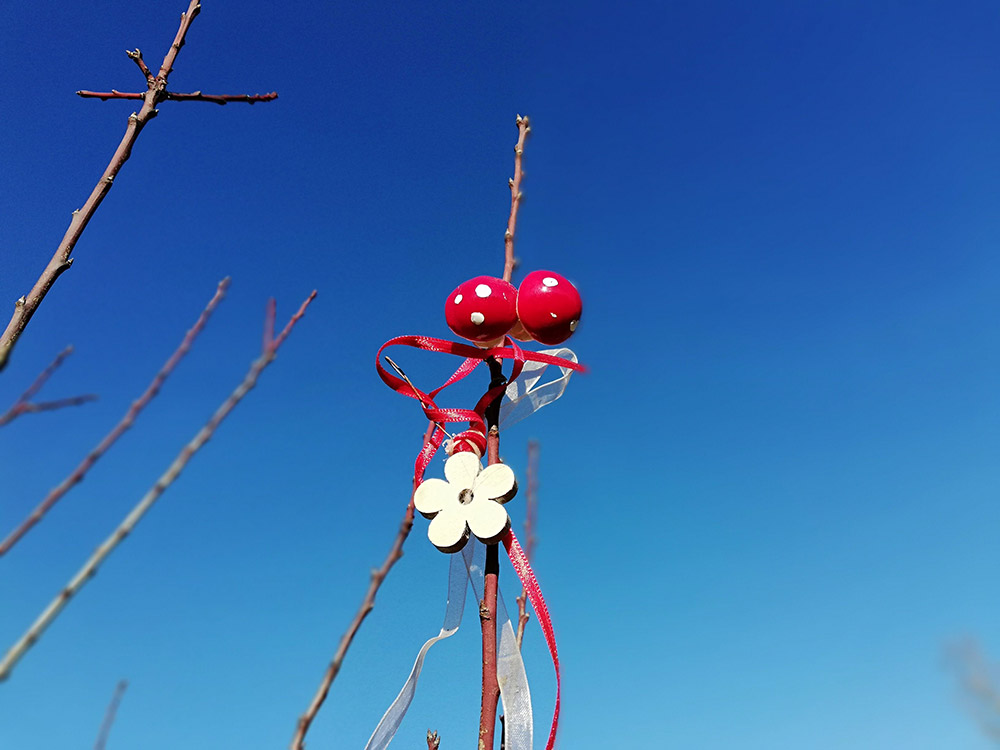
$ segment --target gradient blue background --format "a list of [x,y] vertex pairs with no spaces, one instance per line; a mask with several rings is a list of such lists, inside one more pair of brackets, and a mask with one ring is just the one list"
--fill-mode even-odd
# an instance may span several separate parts
[[[997,600],[1000,464],[1000,257],[1000,17],[991,2],[673,2],[664,4],[205,2],[170,81],[175,91],[280,92],[277,102],[252,107],[164,103],[75,251],[76,263],[42,305],[0,383],[4,407],[66,343],[78,350],[44,390],[47,398],[98,391],[98,404],[20,419],[0,433],[0,529],[10,529],[113,425],[179,341],[223,275],[233,275],[233,289],[193,351],[132,431],[0,566],[0,648],[12,643],[236,384],[258,349],[264,301],[276,295],[282,321],[314,287],[320,295],[258,387],[0,689],[0,747],[49,749],[91,744],[117,679],[131,680],[109,748],[283,748],[397,527],[424,421],[412,401],[394,395],[375,376],[372,357],[384,339],[406,333],[447,336],[442,301],[466,277],[500,273],[517,112],[532,116],[517,250],[526,268],[560,270],[584,292],[585,318],[572,344],[593,372],[574,379],[566,398],[504,435],[503,457],[522,473],[528,437],[541,440],[538,572],[554,616],[565,670],[561,748],[987,748],[942,657],[948,641],[972,633],[1000,658],[1000,605]],[[184,2],[9,3],[0,30],[0,302],[6,311],[32,284],[117,145],[133,103],[78,100],[77,88],[137,90],[142,79],[121,51],[138,46],[158,65]],[[443,614],[447,566],[418,522],[309,737],[309,748],[361,747]],[[478,712],[478,629],[470,616],[461,634],[435,648],[397,745],[421,748],[427,727],[440,730],[445,750],[473,746]],[[536,623],[525,638],[539,734],[544,737],[555,685]],[[398,359],[420,385],[435,385],[454,362],[402,351]],[[467,407],[475,392],[458,389],[442,403]],[[518,589],[507,567],[501,584],[511,605]]]

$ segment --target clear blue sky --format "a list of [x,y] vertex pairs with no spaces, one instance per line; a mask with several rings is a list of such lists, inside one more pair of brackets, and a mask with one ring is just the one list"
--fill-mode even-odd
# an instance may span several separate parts
[[[254,392],[0,689],[0,747],[46,750],[91,744],[117,679],[131,680],[108,748],[284,748],[397,525],[424,421],[412,402],[385,389],[372,368],[378,345],[399,333],[447,336],[442,307],[449,290],[475,274],[500,274],[517,112],[533,118],[517,250],[526,269],[554,269],[575,280],[585,296],[584,320],[572,344],[592,373],[574,380],[565,398],[504,435],[501,453],[521,473],[528,437],[541,440],[538,573],[552,609],[566,672],[561,748],[789,749],[985,748],[941,656],[949,640],[971,633],[999,660],[1000,285],[1000,19],[992,3],[345,3],[205,2],[171,78],[175,91],[280,92],[267,106],[164,103],[0,380],[3,408],[66,343],[77,348],[44,395],[99,392],[98,404],[21,419],[0,432],[0,527],[5,532],[77,463],[142,390],[225,274],[234,277],[230,295],[173,379],[124,440],[0,566],[0,649],[12,643],[239,380],[258,347],[264,299],[276,295],[282,319],[315,287],[320,297]],[[158,64],[185,2],[39,2],[5,7],[0,40],[0,307],[28,291],[119,141],[132,103],[78,100],[78,88],[137,90],[140,74],[121,52],[138,46]],[[309,748],[361,747],[443,614],[447,565],[418,522],[311,733]],[[398,746],[420,747],[427,727],[440,730],[446,750],[473,746],[478,712],[477,627],[470,617],[462,633],[434,649]],[[540,736],[553,699],[553,676],[536,627],[525,644]],[[437,384],[450,361],[403,352],[398,360],[421,385]],[[501,580],[510,606],[518,589],[508,566]],[[472,392],[458,389],[445,404],[470,407]],[[509,506],[519,525],[524,499]]]

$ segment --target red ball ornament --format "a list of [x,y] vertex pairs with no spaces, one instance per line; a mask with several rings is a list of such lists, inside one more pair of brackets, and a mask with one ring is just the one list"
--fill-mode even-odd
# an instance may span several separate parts
[[517,321],[516,305],[517,291],[511,284],[501,279],[487,276],[478,276],[459,285],[450,295],[445,306],[446,322],[454,333],[479,344],[493,343],[508,333]]
[[517,314],[521,325],[534,340],[547,345],[556,345],[568,339],[576,329],[582,312],[582,300],[576,288],[562,275],[549,271],[533,271],[526,276],[519,287],[517,297]]

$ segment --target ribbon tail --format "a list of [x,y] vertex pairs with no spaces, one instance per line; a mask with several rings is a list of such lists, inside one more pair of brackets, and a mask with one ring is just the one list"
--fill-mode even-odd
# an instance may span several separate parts
[[552,750],[557,731],[561,702],[561,682],[560,667],[554,631],[550,615],[539,585],[526,555],[520,545],[514,533],[511,529],[502,540],[514,568],[523,585],[537,617],[552,659],[556,676],[557,687],[553,718],[545,750]]
[[449,591],[444,622],[439,634],[426,641],[419,651],[410,674],[396,698],[386,711],[366,745],[364,750],[383,750],[388,747],[395,735],[413,699],[426,654],[435,643],[451,636],[458,631],[464,609],[467,586],[466,569],[458,555],[452,555],[449,573]]

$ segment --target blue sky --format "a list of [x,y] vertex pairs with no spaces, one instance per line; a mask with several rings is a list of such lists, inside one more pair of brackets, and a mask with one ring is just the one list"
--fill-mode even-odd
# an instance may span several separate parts
[[[448,336],[442,309],[447,292],[471,276],[500,273],[517,112],[532,116],[517,248],[525,270],[553,269],[576,281],[585,298],[584,320],[571,344],[592,372],[574,379],[564,399],[504,434],[501,454],[523,474],[529,437],[541,441],[538,573],[553,614],[565,670],[561,748],[987,748],[943,660],[946,643],[971,633],[1000,661],[1000,610],[996,598],[1000,425],[997,195],[1000,190],[1000,20],[992,3],[737,3],[325,4],[205,3],[177,63],[171,89],[226,93],[280,92],[277,102],[252,107],[164,102],[22,341],[0,384],[4,407],[65,344],[77,350],[46,388],[47,398],[97,391],[99,403],[21,419],[0,432],[0,529],[12,528],[114,424],[173,349],[223,276],[233,276],[231,292],[187,359],[127,437],[0,566],[0,648],[12,643],[236,384],[258,348],[264,300],[275,295],[283,320],[314,287],[320,295],[261,383],[0,689],[0,746],[45,749],[92,742],[117,680],[131,680],[108,748],[268,748],[285,746],[398,523],[424,422],[418,409],[379,382],[371,360],[383,340],[405,333]],[[0,34],[0,305],[28,291],[119,141],[132,103],[79,100],[77,88],[136,90],[142,80],[122,50],[140,47],[151,65],[163,58],[183,2],[39,2],[8,7]],[[447,565],[418,522],[309,737],[309,747],[361,747],[444,614]],[[433,650],[397,745],[420,745],[427,727],[441,731],[444,749],[473,743],[478,713],[478,630],[468,612],[465,629]],[[538,628],[527,634],[525,654],[541,736],[555,687]],[[437,385],[453,362],[403,351],[397,360],[420,385]],[[454,388],[440,403],[471,407],[476,389]],[[501,582],[511,607],[518,588],[506,566]],[[508,506],[519,525],[524,499]]]

